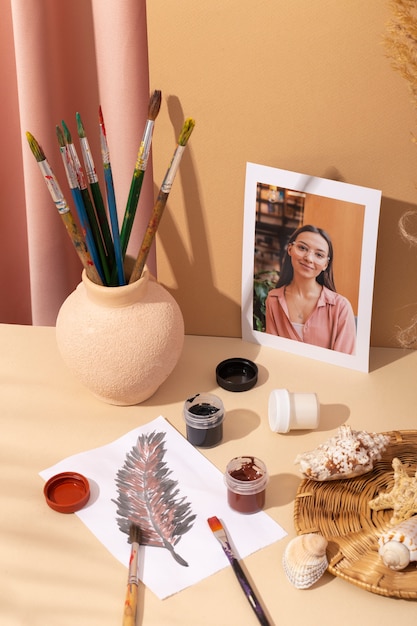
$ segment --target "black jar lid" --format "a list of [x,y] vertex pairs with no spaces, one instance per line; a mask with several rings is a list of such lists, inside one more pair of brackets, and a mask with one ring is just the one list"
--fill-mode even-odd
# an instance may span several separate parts
[[216,368],[216,379],[219,386],[229,391],[236,392],[246,391],[255,386],[258,378],[258,369],[255,363],[245,358],[236,357],[227,359],[218,364]]

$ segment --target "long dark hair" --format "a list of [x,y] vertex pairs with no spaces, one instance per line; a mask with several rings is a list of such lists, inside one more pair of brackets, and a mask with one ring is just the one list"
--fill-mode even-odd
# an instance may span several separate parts
[[[317,282],[335,292],[336,291],[333,274],[333,246],[329,235],[322,229],[313,225],[304,225],[296,230],[291,236],[287,245],[293,244],[299,235],[304,232],[309,232],[317,234],[324,238],[328,245],[329,251],[329,261],[326,269],[322,271],[316,279]],[[288,253],[288,247],[287,247],[281,269],[279,279],[276,286],[276,288],[290,284],[293,278],[293,269],[290,255]]]

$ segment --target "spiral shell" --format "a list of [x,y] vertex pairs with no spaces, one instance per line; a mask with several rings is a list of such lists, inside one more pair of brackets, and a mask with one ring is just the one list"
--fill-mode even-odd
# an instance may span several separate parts
[[382,558],[385,565],[394,570],[403,570],[410,562],[417,561],[417,516],[413,516],[390,529],[379,538],[379,554]]
[[342,425],[338,430],[336,435],[319,445],[316,449],[297,456],[294,464],[299,464],[301,472],[306,478],[319,481],[332,480],[355,477],[370,471],[373,467],[375,461],[380,460],[382,453],[389,443],[389,436],[382,434],[353,430],[349,425]]
[[306,589],[310,587],[321,578],[328,566],[328,562],[326,552],[328,542],[326,538],[319,534],[313,533],[309,533],[295,537],[289,542],[284,552],[283,559],[283,565],[284,571],[289,581],[298,589]]

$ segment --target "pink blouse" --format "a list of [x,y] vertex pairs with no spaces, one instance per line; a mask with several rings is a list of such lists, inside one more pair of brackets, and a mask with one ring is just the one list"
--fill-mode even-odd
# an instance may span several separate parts
[[347,299],[323,286],[316,307],[304,324],[302,339],[293,326],[289,318],[288,308],[284,294],[285,286],[270,291],[266,300],[266,332],[271,334],[333,350],[350,354],[355,354],[356,332],[355,320],[351,305]]

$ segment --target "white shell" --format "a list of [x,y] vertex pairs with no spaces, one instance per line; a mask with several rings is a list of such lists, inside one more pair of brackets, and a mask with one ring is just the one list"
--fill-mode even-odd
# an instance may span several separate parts
[[379,539],[379,553],[385,565],[394,570],[403,570],[411,561],[417,561],[417,516],[414,516],[398,524],[382,535]]
[[310,587],[321,578],[328,566],[328,562],[326,554],[326,550],[328,543],[327,539],[320,534],[312,533],[298,536],[289,542],[284,552],[283,559],[283,568],[288,579],[297,589],[305,589]]
[[390,440],[388,435],[354,430],[348,425],[342,425],[338,430],[337,434],[321,444],[316,449],[297,456],[295,463],[300,465],[300,469],[305,477],[313,480],[322,481],[354,477],[370,471],[373,467],[374,462],[380,459]]

